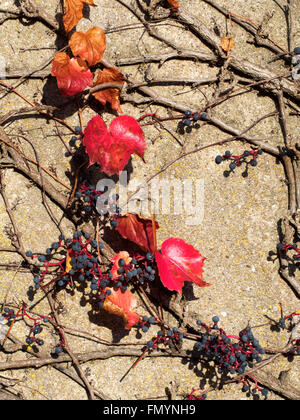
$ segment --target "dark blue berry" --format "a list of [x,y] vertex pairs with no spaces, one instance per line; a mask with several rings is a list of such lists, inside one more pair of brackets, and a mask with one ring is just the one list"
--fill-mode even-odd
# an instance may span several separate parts
[[155,317],[150,317],[148,321],[149,321],[150,324],[155,324],[156,322],[156,321]]
[[285,329],[286,328],[285,319],[284,318],[280,318],[279,320],[279,324],[282,329]]
[[119,258],[118,265],[121,267],[125,265],[125,261],[122,257],[120,260]]
[[300,46],[299,48],[298,46],[294,48],[294,54],[296,55],[300,54]]
[[55,349],[55,353],[57,354],[61,354],[63,352],[63,348],[61,346],[57,346]]

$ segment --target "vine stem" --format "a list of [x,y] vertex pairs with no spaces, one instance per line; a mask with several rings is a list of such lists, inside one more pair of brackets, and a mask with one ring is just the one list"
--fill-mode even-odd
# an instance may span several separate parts
[[4,346],[13,327],[17,317],[18,317],[23,307],[23,303],[19,308],[16,315],[16,318],[14,318],[10,325],[6,334],[3,341],[2,346]]
[[59,183],[69,190],[71,190],[71,188],[59,179],[53,174],[48,170],[42,166],[37,162],[33,159],[28,156],[22,152],[16,147],[12,144],[7,141],[1,136],[0,137],[0,141],[1,141],[7,146],[13,149],[20,155],[24,157],[24,158],[37,166],[38,166],[52,178],[57,182]]
[[154,244],[154,252],[158,251],[157,250],[157,241],[156,224],[155,215],[154,212],[151,216],[152,220],[153,238]]

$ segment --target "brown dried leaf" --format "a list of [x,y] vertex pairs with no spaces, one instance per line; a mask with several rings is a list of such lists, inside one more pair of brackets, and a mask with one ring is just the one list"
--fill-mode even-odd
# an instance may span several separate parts
[[228,53],[229,53],[234,46],[235,45],[235,41],[230,37],[222,37],[221,39],[221,43],[220,45],[223,50]]

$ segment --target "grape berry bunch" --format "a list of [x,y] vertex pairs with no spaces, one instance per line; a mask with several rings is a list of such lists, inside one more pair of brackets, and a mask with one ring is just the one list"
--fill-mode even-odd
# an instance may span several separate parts
[[198,112],[194,113],[190,110],[186,110],[188,111],[185,111],[185,117],[182,122],[186,127],[191,127],[193,122],[196,122],[202,119],[203,120],[205,120],[207,118],[207,114],[204,112],[200,113]]
[[[33,347],[35,344],[39,346],[44,346],[44,340],[38,336],[43,332],[43,327],[50,322],[54,324],[54,319],[48,316],[34,316],[27,312],[26,305],[22,303],[17,312],[17,314],[13,308],[4,307],[3,311],[2,318],[6,320],[10,325],[19,319],[26,319],[26,326],[29,322],[33,324],[29,327],[29,332],[27,336],[25,341],[27,345]],[[63,348],[65,344],[64,336],[62,330],[58,327],[56,327],[57,333],[59,336],[59,343],[55,347],[54,354],[58,355],[63,352]]]
[[290,250],[294,250],[295,252],[292,258],[294,263],[298,266],[299,266],[300,260],[300,250],[297,245],[298,244],[286,244],[278,243],[277,245],[277,249],[279,252],[286,253]]
[[[210,326],[199,320],[197,321],[197,325],[203,329],[204,328],[206,332],[201,333],[201,337],[196,342],[193,349],[192,356],[197,359],[204,358],[215,363],[218,369],[218,373],[222,375],[243,375],[247,367],[253,368],[255,362],[260,363],[262,359],[261,355],[265,354],[265,350],[261,346],[259,342],[254,336],[250,326],[248,326],[239,332],[239,336],[235,336],[227,335],[225,331],[218,325],[219,321],[219,316],[212,317],[213,325]],[[242,379],[244,387],[250,387],[246,383],[247,379]],[[262,389],[262,395],[266,396],[268,390]],[[260,390],[256,383],[254,388]],[[244,392],[249,389],[243,388]]]
[[194,113],[190,110],[186,110],[183,119],[179,122],[178,129],[180,134],[184,134],[185,130],[186,130],[187,134],[191,132],[193,128],[197,129],[200,127],[198,121],[205,120],[207,120],[208,116],[207,113],[203,112],[194,112]]
[[[45,288],[54,282],[58,287],[62,287],[73,284],[73,279],[82,282],[86,280],[91,280],[95,277],[102,277],[99,264],[97,248],[102,249],[104,244],[91,239],[89,234],[76,231],[72,238],[67,238],[63,235],[60,235],[58,241],[53,243],[50,247],[46,249],[44,254],[33,254],[32,251],[27,251],[26,256],[30,258],[36,258],[42,265],[39,275],[35,275],[33,280],[34,284],[34,289]],[[48,277],[52,278],[47,282]]]
[[110,197],[104,185],[100,185],[98,190],[95,185],[89,184],[87,180],[81,177],[80,182],[80,188],[76,191],[75,196],[77,204],[77,211],[79,211],[81,215],[86,216],[90,216],[94,214],[111,215],[120,215],[120,210],[117,204],[119,198],[119,194],[114,194]]
[[230,161],[229,166],[229,171],[227,170],[224,171],[224,176],[227,177],[238,167],[245,163],[246,165],[246,169],[242,174],[243,178],[248,176],[248,166],[249,164],[253,167],[257,166],[257,157],[263,153],[262,149],[257,150],[251,149],[252,150],[247,150],[242,153],[244,154],[238,155],[233,155],[229,150],[225,151],[224,155],[220,155],[216,156],[215,161],[218,165],[224,161]]

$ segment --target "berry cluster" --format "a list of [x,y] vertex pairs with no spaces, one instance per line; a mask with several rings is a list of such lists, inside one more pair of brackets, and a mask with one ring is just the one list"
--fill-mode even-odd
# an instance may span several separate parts
[[[249,326],[239,332],[239,337],[227,335],[223,329],[218,326],[219,318],[215,315],[212,319],[213,325],[209,326],[199,320],[197,321],[197,325],[205,329],[206,333],[201,333],[201,336],[195,344],[193,350],[193,355],[195,358],[204,357],[214,362],[218,368],[218,374],[244,374],[246,367],[248,366],[252,367],[253,363],[262,361],[261,355],[265,353],[265,351],[260,345],[258,340],[254,336]],[[236,340],[235,344],[232,340]]]
[[5,312],[1,315],[7,320],[11,320],[16,319],[16,315],[14,309],[6,307],[4,307],[3,311]]
[[187,110],[184,114],[184,118],[180,121],[178,128],[180,133],[183,134],[186,128],[186,132],[191,132],[192,128],[196,128],[196,129],[200,127],[198,121],[207,119],[207,113],[203,112],[197,112],[193,113],[191,110]]
[[119,198],[118,194],[114,194],[110,198],[106,192],[106,186],[100,186],[98,191],[95,186],[88,183],[85,179],[81,179],[80,188],[76,191],[75,196],[77,199],[77,203],[80,203],[80,212],[86,215],[90,215],[94,212],[97,212],[97,214],[119,214],[120,211],[117,205],[117,202]]
[[254,395],[259,391],[263,397],[267,397],[268,393],[268,389],[259,387],[259,386],[256,380],[250,376],[245,376],[244,378],[239,381],[243,384],[242,391],[242,392],[246,392],[250,397],[250,394]]
[[281,252],[285,253],[289,250],[291,250],[295,251],[292,258],[294,263],[298,265],[299,265],[300,261],[300,250],[297,246],[297,244],[286,244],[278,243],[277,246],[277,250]]
[[242,174],[243,178],[248,176],[248,166],[249,164],[254,167],[257,166],[257,157],[263,153],[261,149],[257,150],[252,149],[248,151],[244,151],[242,155],[232,155],[230,151],[228,149],[223,156],[220,155],[216,156],[215,161],[218,165],[219,164],[224,161],[230,161],[229,166],[229,171],[227,170],[224,171],[224,176],[227,177],[229,176],[231,172],[233,172],[236,168],[240,166],[244,163],[246,164],[246,168],[244,172]]
[[154,325],[157,323],[157,319],[156,318],[152,316],[148,317],[149,316],[145,315],[144,316],[140,318],[138,323],[137,328],[142,330],[142,332],[146,333],[149,329],[152,326],[150,325]]
[[147,342],[147,348],[150,349],[156,349],[161,344],[170,348],[174,346],[180,346],[183,338],[183,333],[179,332],[177,327],[173,327],[175,328],[165,330],[164,328],[163,328],[157,332],[157,335]]
[[[45,316],[41,316],[33,317],[26,311],[26,307],[23,303],[16,314],[13,308],[4,307],[2,317],[10,322],[14,322],[18,319],[23,319],[25,318],[33,323],[25,340],[27,345],[32,346],[34,343],[40,346],[44,345],[44,341],[37,336],[44,330],[42,325],[48,323],[50,320],[52,323],[53,319],[51,317]],[[60,342],[55,348],[54,352],[57,354],[62,353],[65,342],[64,337],[62,332],[58,327],[58,331],[60,336]]]
[[[40,288],[44,289],[53,284],[57,289],[71,287],[73,290],[75,286],[81,289],[89,285],[90,291],[90,303],[95,304],[100,308],[102,307],[106,298],[111,292],[108,288],[121,289],[122,292],[126,292],[129,282],[136,281],[142,285],[145,281],[154,282],[156,275],[156,271],[153,265],[154,261],[154,256],[149,251],[145,256],[141,255],[137,255],[127,264],[123,258],[118,259],[118,265],[117,270],[106,272],[101,272],[100,261],[101,255],[99,254],[104,245],[96,240],[90,238],[89,234],[76,231],[72,238],[67,238],[63,235],[59,235],[59,240],[46,249],[45,254],[35,254],[31,251],[26,251],[26,256],[30,258],[36,258],[43,265],[39,269],[39,274],[34,276],[33,281],[34,285],[30,287],[30,293],[36,292]],[[111,221],[112,228],[116,226],[117,222],[114,220]]]
[[[89,234],[78,231],[74,233],[73,238],[67,238],[63,235],[59,235],[59,240],[46,249],[45,254],[33,254],[31,250],[26,252],[26,257],[36,258],[43,264],[39,274],[34,276],[34,289],[44,288],[54,283],[58,288],[74,285],[74,280],[82,284],[83,282],[90,281],[91,290],[94,290],[95,278],[97,283],[99,279],[102,280],[103,276],[100,269],[98,250],[102,249],[104,245],[91,238]],[[48,277],[51,280],[47,281]]]
[[137,280],[142,285],[145,281],[154,282],[156,275],[156,271],[153,265],[154,261],[154,256],[149,251],[146,256],[138,255],[131,259],[130,263],[126,264],[123,258],[119,259],[118,263],[119,267],[117,271],[117,277],[115,277],[116,285],[124,290],[126,290],[128,282],[131,280]]
[[186,111],[185,112],[185,117],[182,121],[182,122],[185,126],[190,127],[194,121],[195,122],[196,122],[202,119],[203,120],[207,118],[207,114],[205,112],[201,113],[195,112],[197,113],[192,113],[192,111],[188,110]]

